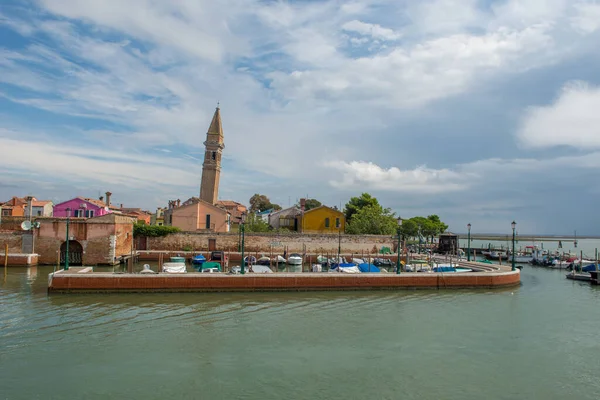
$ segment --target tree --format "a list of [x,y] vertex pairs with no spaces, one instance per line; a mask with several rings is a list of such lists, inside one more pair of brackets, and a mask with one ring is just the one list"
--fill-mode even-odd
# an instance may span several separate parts
[[417,236],[419,227],[415,221],[411,219],[407,219],[402,221],[402,225],[400,229],[402,235],[406,238],[412,238]]
[[352,197],[349,202],[345,206],[344,211],[346,222],[350,223],[354,215],[362,209],[368,207],[379,207],[381,210],[381,206],[376,198],[367,193],[362,193],[360,197]]
[[[315,199],[306,199],[305,202],[305,211],[307,211],[321,206],[322,204],[321,202]],[[297,204],[298,207],[300,207],[300,204]]]
[[245,226],[245,230],[249,232],[267,232],[271,230],[271,228],[269,224],[261,218],[257,217],[255,213],[249,213],[246,219]]
[[258,212],[267,210],[271,209],[280,210],[281,206],[271,203],[269,198],[265,195],[258,194],[254,194],[249,200],[250,206],[249,212]]
[[347,233],[354,234],[392,235],[396,233],[397,229],[397,221],[393,212],[392,214],[389,209],[384,209],[378,204],[360,208],[360,209],[352,215],[352,220],[347,227]]

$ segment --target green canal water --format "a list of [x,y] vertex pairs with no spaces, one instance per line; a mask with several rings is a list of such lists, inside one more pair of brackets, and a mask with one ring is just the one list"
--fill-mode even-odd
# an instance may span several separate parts
[[221,294],[46,295],[47,277],[50,267],[11,269],[0,290],[0,399],[431,399],[598,399],[600,388],[600,288],[566,280],[563,271],[526,267],[522,270],[522,286],[511,290]]

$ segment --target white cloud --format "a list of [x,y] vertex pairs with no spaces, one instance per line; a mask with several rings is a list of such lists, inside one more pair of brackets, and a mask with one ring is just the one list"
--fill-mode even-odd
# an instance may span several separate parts
[[571,18],[571,23],[574,28],[585,34],[592,33],[600,29],[600,3],[596,2],[592,3],[575,4],[576,15]]
[[339,180],[329,181],[332,186],[339,189],[357,189],[389,191],[404,193],[426,193],[433,194],[461,190],[467,188],[468,175],[459,173],[446,169],[430,169],[424,166],[411,170],[403,171],[396,167],[385,169],[371,162],[356,161],[348,162],[328,162],[326,165],[341,172],[343,177]]
[[89,147],[72,146],[64,142],[48,143],[48,138],[17,132],[0,129],[0,156],[1,164],[8,176],[27,174],[31,177],[35,177],[58,181],[66,180],[70,182],[101,183],[106,185],[125,186],[129,189],[151,189],[159,192],[168,190],[172,187],[184,187],[195,186],[199,181],[199,164],[187,162],[179,157],[167,157],[156,154],[151,157],[130,152],[119,152]]
[[600,93],[600,88],[581,82],[572,82],[564,87],[556,101],[548,106],[532,107],[525,113],[516,137],[524,147],[541,148],[557,146],[569,146],[584,149],[600,148]]
[[393,30],[388,28],[385,28],[378,24],[367,23],[360,21],[356,20],[352,20],[342,25],[342,29],[349,32],[354,32],[364,36],[370,36],[375,39],[388,40],[395,40],[399,39],[401,35]]

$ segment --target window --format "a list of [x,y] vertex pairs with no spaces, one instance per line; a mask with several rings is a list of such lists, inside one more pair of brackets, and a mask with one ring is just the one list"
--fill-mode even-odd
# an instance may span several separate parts
[[210,214],[207,214],[206,217],[206,229],[210,229],[211,227],[211,221]]
[[39,211],[37,211],[37,216],[42,216],[42,211],[37,210]]
[[290,226],[290,219],[282,217],[281,219],[280,217],[280,226],[285,227]]
[[330,226],[330,220],[329,218],[325,218],[325,228],[329,228]]
[[74,210],[74,214],[73,217],[83,217],[84,214],[83,213],[84,210],[80,209],[76,210]]
[[340,218],[338,218],[340,217],[336,218],[336,228],[340,228]]
[[216,152],[213,151],[212,154],[212,159],[213,161],[216,160]]
[[3,209],[5,210],[2,210],[2,216],[11,216],[11,210],[7,209]]
[[86,210],[85,215],[88,218],[93,218],[94,216],[94,210]]

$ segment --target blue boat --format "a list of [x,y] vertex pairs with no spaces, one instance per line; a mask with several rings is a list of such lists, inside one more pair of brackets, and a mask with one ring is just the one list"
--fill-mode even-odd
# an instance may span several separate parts
[[457,272],[455,268],[451,266],[437,266],[432,269],[434,273],[435,272]]
[[192,264],[197,265],[201,265],[206,262],[206,258],[202,255],[201,254],[194,256],[192,259]]
[[380,272],[380,269],[376,266],[374,264],[364,263],[360,263],[362,264],[358,264],[358,267],[362,273],[366,273],[371,272],[371,273],[376,272],[374,273]]
[[354,267],[357,265],[353,263],[339,263],[341,264],[333,263],[335,264],[331,264],[331,269],[335,269],[339,267],[342,268]]

